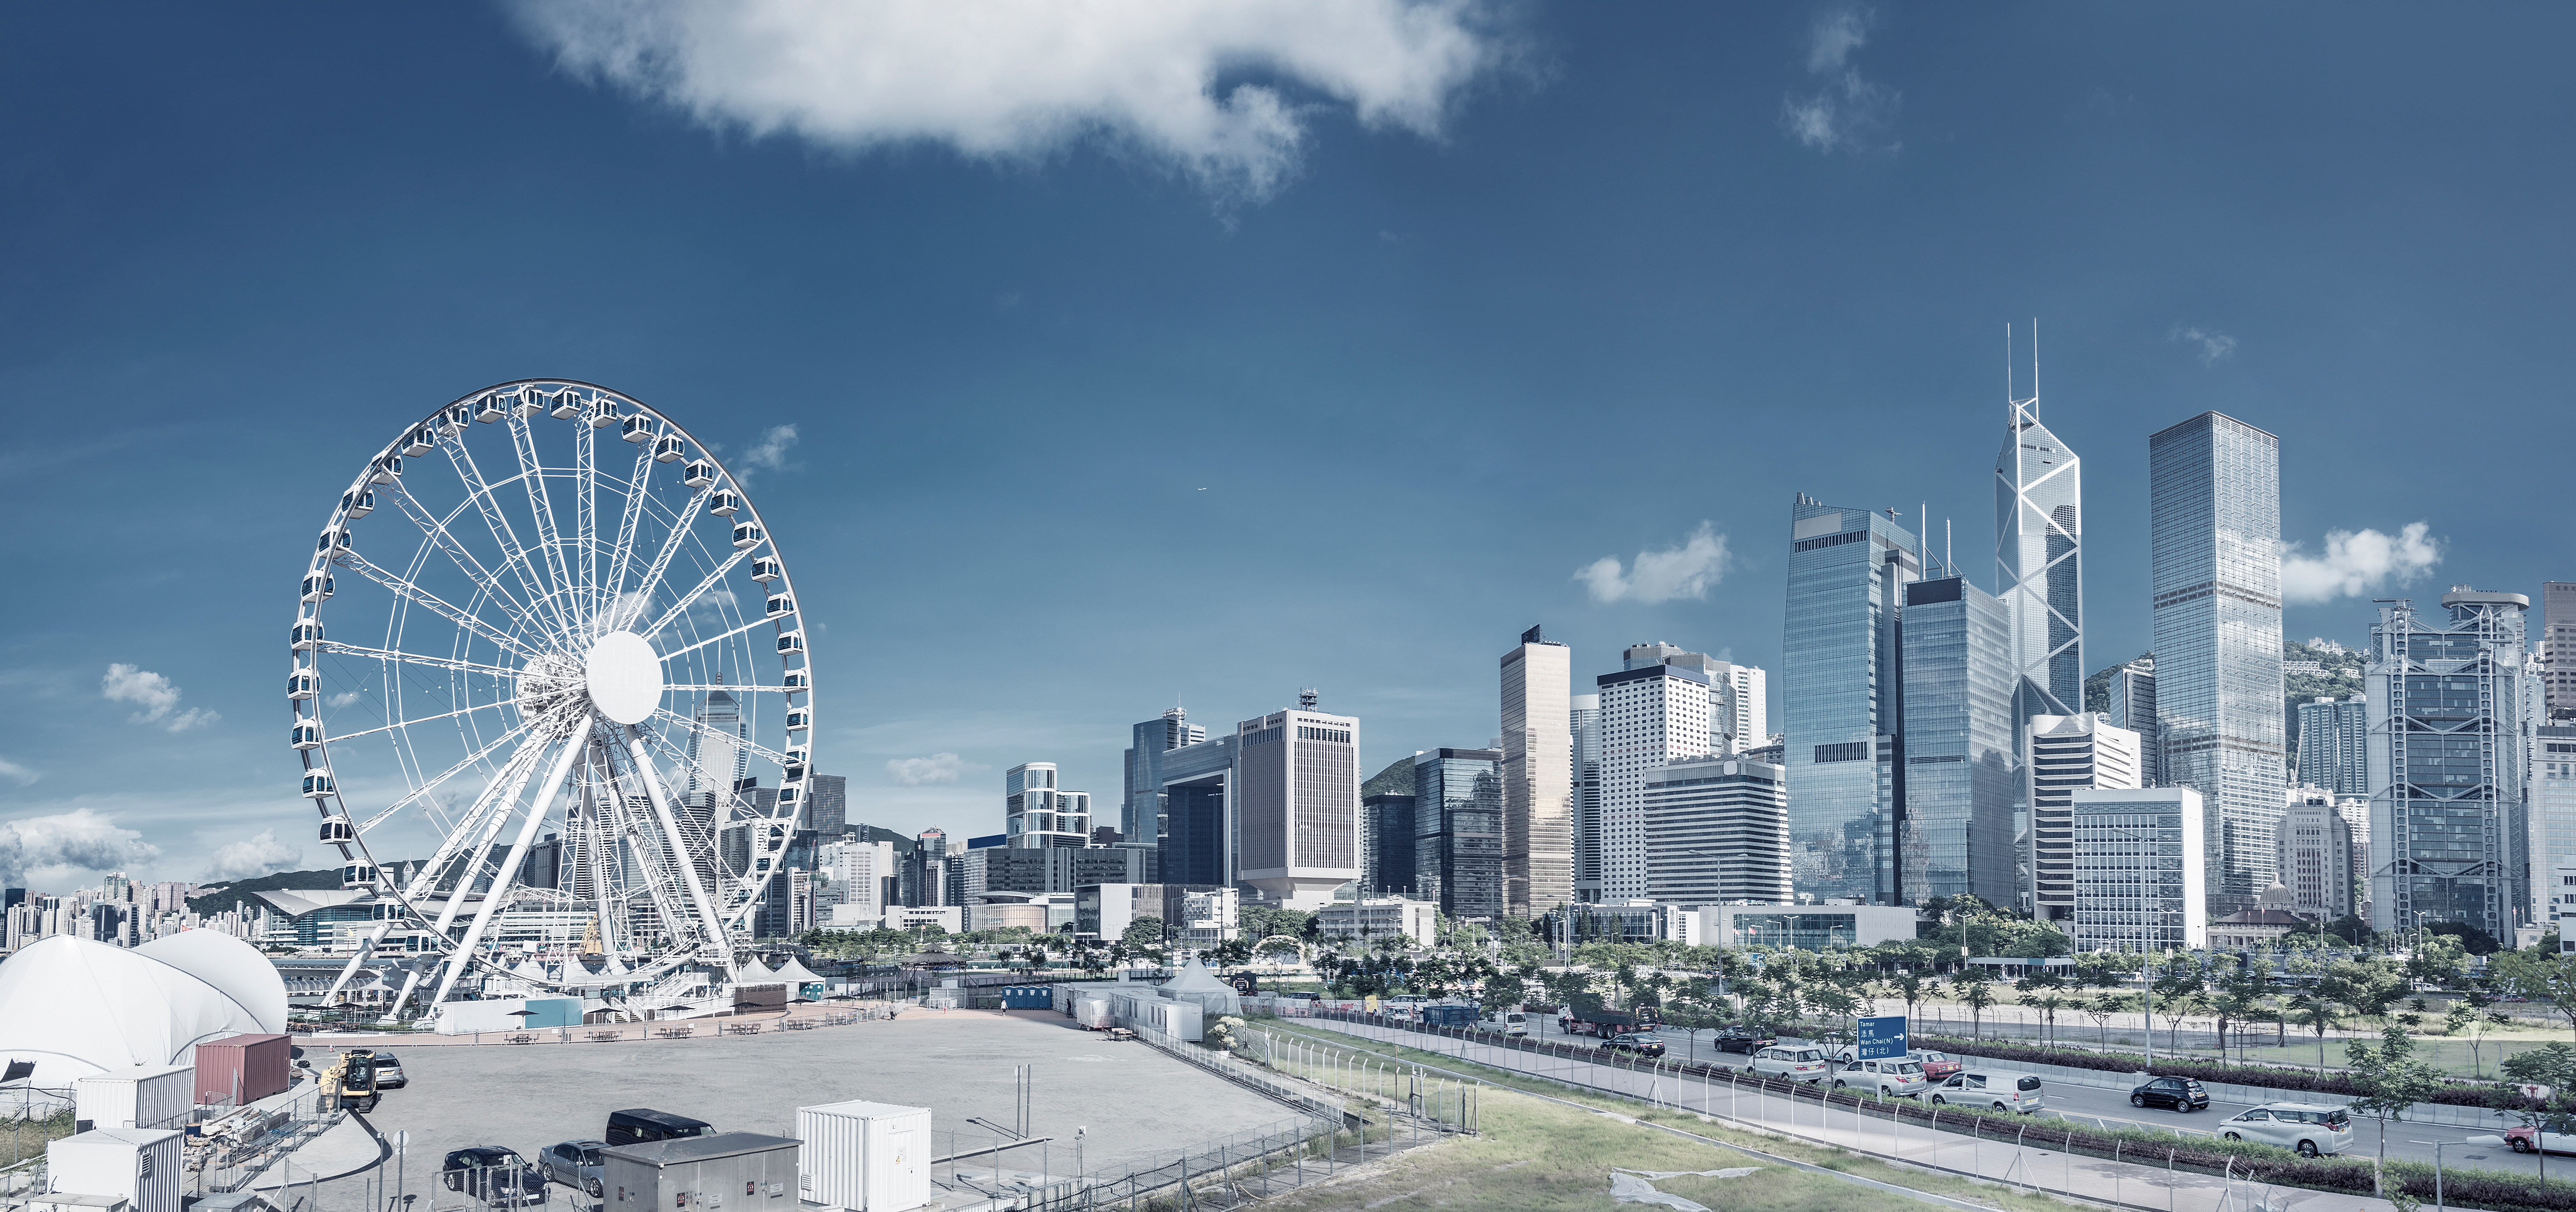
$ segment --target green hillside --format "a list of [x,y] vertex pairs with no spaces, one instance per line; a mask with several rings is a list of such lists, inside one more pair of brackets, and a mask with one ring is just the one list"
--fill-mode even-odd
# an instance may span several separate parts
[[279,872],[210,886],[206,894],[187,900],[190,910],[201,915],[210,915],[237,908],[252,898],[251,894],[260,891],[338,889],[342,882],[339,868],[320,870]]
[[2364,651],[2346,647],[2339,651],[2286,640],[2283,645],[2284,663],[2314,661],[2323,667],[2321,672],[2284,669],[2285,736],[2294,764],[2298,743],[2298,705],[2320,697],[2347,697],[2363,692],[2362,673]]

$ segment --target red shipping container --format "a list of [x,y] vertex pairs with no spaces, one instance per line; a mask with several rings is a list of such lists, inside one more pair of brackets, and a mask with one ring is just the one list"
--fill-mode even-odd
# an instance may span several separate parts
[[291,1084],[291,1044],[288,1036],[280,1034],[246,1034],[197,1045],[194,1055],[198,1104],[244,1105],[287,1090]]

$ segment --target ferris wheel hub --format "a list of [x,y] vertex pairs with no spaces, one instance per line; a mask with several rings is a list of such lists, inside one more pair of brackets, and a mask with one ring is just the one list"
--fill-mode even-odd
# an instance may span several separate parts
[[588,695],[594,708],[605,718],[622,725],[637,724],[650,716],[663,697],[665,687],[660,660],[648,641],[628,631],[615,631],[600,637],[590,648],[585,664]]
[[554,720],[566,716],[584,693],[583,668],[579,661],[563,653],[547,652],[530,659],[521,669],[516,697],[522,718],[529,721]]

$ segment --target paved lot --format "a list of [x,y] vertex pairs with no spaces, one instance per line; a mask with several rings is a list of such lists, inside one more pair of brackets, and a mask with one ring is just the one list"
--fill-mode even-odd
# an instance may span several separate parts
[[1074,1128],[1088,1127],[1084,1160],[1090,1171],[1116,1173],[1189,1143],[1277,1122],[1294,1112],[1139,1043],[1112,1043],[1050,1011],[911,1011],[894,1020],[757,1036],[569,1044],[402,1047],[394,1044],[411,1085],[388,1093],[372,1120],[387,1136],[408,1129],[407,1186],[418,1193],[447,1150],[473,1144],[507,1145],[529,1157],[555,1141],[600,1137],[609,1111],[641,1105],[700,1118],[721,1128],[791,1136],[795,1107],[856,1099],[930,1107],[940,1155],[990,1144],[994,1136],[964,1120],[971,1115],[1008,1126],[1014,1121],[1014,1065],[1035,1065],[1030,1134],[1057,1138],[1051,1146],[1006,1153],[1007,1168],[1072,1173]]

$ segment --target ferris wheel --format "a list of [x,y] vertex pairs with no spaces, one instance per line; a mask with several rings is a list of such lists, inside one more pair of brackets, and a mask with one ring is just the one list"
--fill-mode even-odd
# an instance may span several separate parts
[[692,972],[730,981],[740,947],[753,936],[806,796],[814,707],[805,632],[785,560],[742,485],[706,447],[658,411],[604,387],[565,380],[523,380],[481,390],[429,413],[368,461],[331,511],[300,584],[287,689],[304,795],[321,811],[320,839],[341,854],[343,886],[373,919],[351,971],[369,954],[409,958],[391,1017],[435,974],[434,1008],[465,982],[616,998]]

